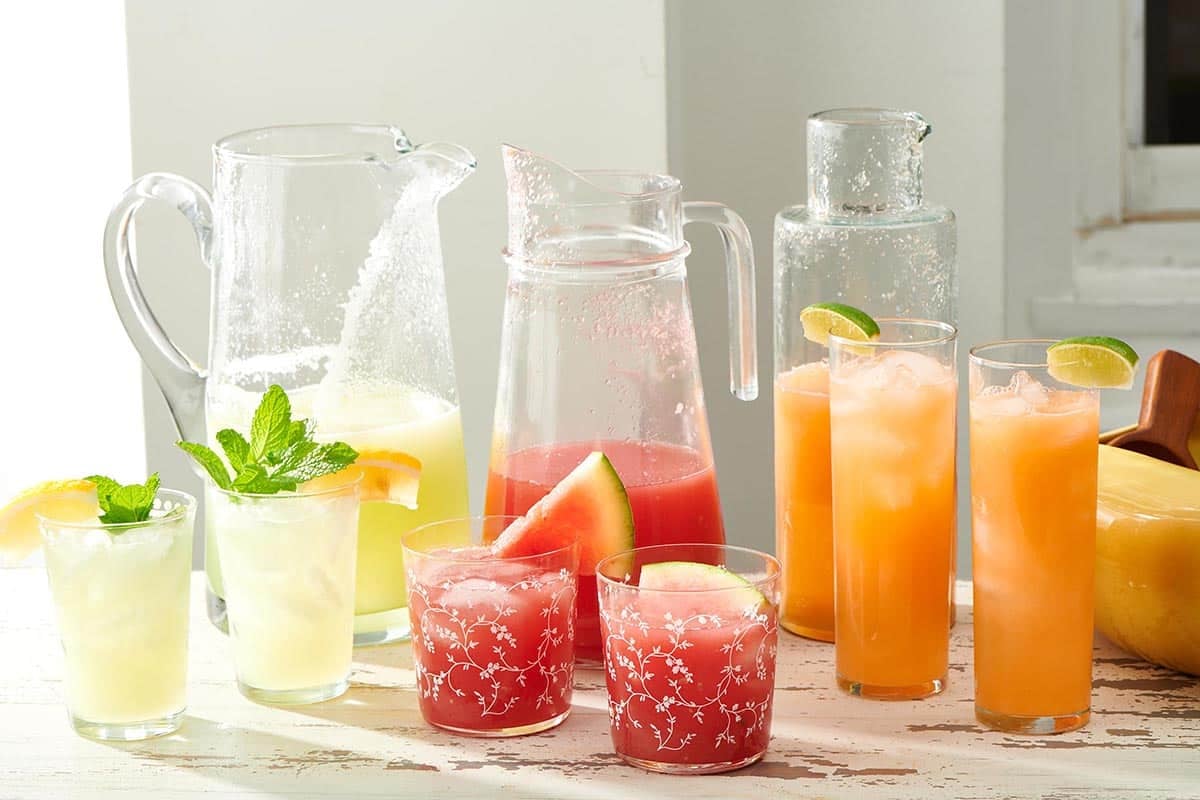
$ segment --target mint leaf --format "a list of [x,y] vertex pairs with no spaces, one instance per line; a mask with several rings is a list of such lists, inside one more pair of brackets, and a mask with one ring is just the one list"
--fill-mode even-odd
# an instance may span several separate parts
[[234,429],[222,429],[215,437],[224,452],[230,468],[226,467],[220,456],[207,446],[198,443],[180,442],[176,444],[191,456],[220,488],[248,494],[273,494],[282,491],[295,491],[300,484],[312,479],[340,471],[354,463],[359,453],[343,442],[323,443],[314,442],[315,425],[310,419],[291,420],[291,402],[280,385],[272,385],[264,395],[251,420],[249,441]]
[[279,490],[273,488],[266,469],[260,465],[251,463],[243,466],[232,482],[232,487],[234,491],[253,494],[269,494]]
[[97,486],[97,500],[102,512],[99,520],[106,524],[120,524],[141,522],[149,519],[160,484],[159,473],[152,473],[144,484],[123,485],[111,478],[99,475],[93,475],[86,478]]
[[232,428],[218,431],[215,438],[221,446],[230,465],[235,473],[240,471],[250,459],[250,445],[242,435]]
[[340,471],[353,464],[359,454],[347,444],[340,442],[315,444],[305,452],[299,454],[297,459],[282,462],[272,474],[272,479],[278,481],[287,481],[297,484],[325,475]]
[[122,485],[119,482],[109,477],[100,475],[92,475],[84,478],[96,485],[97,496],[98,502],[102,510],[107,511],[107,498]]
[[233,485],[228,471],[218,455],[205,445],[191,442],[181,441],[176,445],[192,457],[207,473],[213,482],[222,489],[229,490]]
[[286,447],[291,429],[291,404],[286,394],[280,385],[272,385],[264,395],[254,415],[250,430],[250,453],[254,462],[259,462]]
[[305,419],[303,420],[296,420],[291,423],[287,440],[287,446],[290,447],[300,442],[311,439],[315,429],[315,424],[310,420]]

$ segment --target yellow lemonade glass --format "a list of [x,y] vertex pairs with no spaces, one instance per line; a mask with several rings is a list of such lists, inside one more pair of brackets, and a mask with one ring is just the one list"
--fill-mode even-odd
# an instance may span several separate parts
[[186,703],[190,582],[195,499],[181,492],[159,490],[149,520],[109,525],[95,519],[82,522],[41,518],[40,523],[47,572],[63,647],[66,699],[72,725],[81,735],[102,740],[132,741],[168,734],[179,729]]

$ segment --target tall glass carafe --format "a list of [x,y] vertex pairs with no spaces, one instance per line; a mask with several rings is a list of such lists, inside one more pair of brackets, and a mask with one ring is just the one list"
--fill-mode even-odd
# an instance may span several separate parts
[[[681,182],[666,175],[571,170],[530,152],[507,146],[503,151],[508,180],[509,226],[505,258],[509,271],[493,442],[486,505],[487,514],[522,514],[593,450],[603,450],[624,482],[632,508],[637,545],[723,541],[724,535],[684,262],[689,250],[682,228],[688,221],[716,224],[725,244],[729,286],[731,390],[747,401],[757,397],[753,257],[748,231],[742,219],[724,205],[681,201]],[[581,575],[575,650],[579,661],[597,663],[601,656],[595,575]]]
[[831,521],[828,367],[826,347],[806,341],[799,317],[802,308],[817,302],[838,302],[858,307],[875,317],[902,317],[956,323],[957,284],[955,219],[950,209],[926,205],[922,196],[923,142],[932,129],[918,113],[853,107],[817,113],[807,120],[808,203],[780,210],[775,225],[775,476],[777,553],[784,567],[780,623],[794,633],[827,641],[833,641],[833,545]]
[[[223,138],[214,147],[214,195],[185,178],[159,173],[143,176],[128,189],[111,214],[106,232],[105,258],[111,292],[125,328],[164,393],[182,436],[210,442],[221,428],[245,429],[262,392],[276,382],[291,395],[295,416],[314,419],[319,437],[344,440],[371,458],[386,460],[391,452],[409,453],[423,463],[416,511],[383,501],[365,502],[361,510],[356,575],[356,644],[373,643],[404,637],[409,629],[400,534],[415,525],[468,513],[465,462],[451,346],[437,214],[438,201],[475,170],[473,155],[449,143],[414,146],[401,130],[389,126],[307,125],[252,130]],[[150,199],[176,207],[192,222],[205,263],[212,269],[212,301],[208,369],[202,369],[175,347],[158,324],[141,291],[128,237],[137,208]],[[224,627],[223,585],[210,514],[206,542],[210,620]]]

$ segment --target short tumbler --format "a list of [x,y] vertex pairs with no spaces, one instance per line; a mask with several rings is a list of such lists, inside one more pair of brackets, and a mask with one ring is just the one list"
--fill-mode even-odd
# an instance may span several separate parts
[[[776,661],[780,566],[774,557],[746,548],[706,544],[648,546],[612,556],[596,566],[612,741],[617,754],[628,763],[651,771],[684,774],[703,774],[730,771],[761,760],[769,743]],[[654,588],[642,587],[644,568],[662,563]]]
[[353,640],[356,548],[359,506],[357,481],[321,491],[254,495],[217,490],[209,493],[209,525],[216,534],[224,582],[226,607],[234,663],[240,692],[254,701],[282,704],[307,704],[339,696],[348,688]]
[[423,716],[431,725],[460,734],[488,737],[516,736],[544,731],[561,723],[569,715],[573,682],[578,555],[577,542],[520,557],[497,558],[483,542],[492,540],[518,517],[486,516],[448,520],[419,527],[402,536],[407,577],[418,701]]
[[103,740],[134,741],[172,733],[179,729],[186,702],[190,577],[195,499],[179,491],[159,490],[149,520],[134,523],[66,522],[43,517],[40,521],[47,570],[63,646],[67,706],[74,730],[85,736]]

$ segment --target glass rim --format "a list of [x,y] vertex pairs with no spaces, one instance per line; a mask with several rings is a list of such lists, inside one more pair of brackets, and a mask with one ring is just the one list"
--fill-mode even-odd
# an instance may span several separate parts
[[[245,129],[223,136],[212,145],[214,157],[249,163],[316,164],[356,163],[371,160],[390,161],[416,150],[401,127],[384,123],[326,122],[276,125]],[[251,145],[271,137],[299,133],[334,135],[346,135],[389,136],[395,150],[382,158],[380,151],[372,150],[330,148],[328,152],[294,153],[262,153],[251,149]]]
[[849,106],[826,109],[812,114],[808,117],[808,121],[824,125],[847,127],[870,126],[878,127],[887,126],[910,126],[915,123],[928,127],[926,120],[919,112],[883,107],[859,106]]
[[[758,558],[767,566],[769,574],[761,579],[753,580],[743,579],[750,586],[758,590],[766,596],[765,588],[779,580],[782,573],[782,564],[776,557],[763,551],[741,546],[724,544],[683,542],[677,543],[641,546],[615,553],[600,560],[596,566],[595,576],[598,585],[609,585],[631,591],[644,592],[673,596],[691,596],[699,594],[713,594],[726,592],[743,591],[746,585],[714,588],[658,589],[642,588],[638,585],[612,578],[603,573],[603,567],[616,560],[654,551],[669,551],[684,548],[705,548],[718,549],[724,552],[733,552]],[[736,571],[725,569],[730,572],[741,577]],[[774,564],[774,570],[769,569]]]
[[994,348],[1022,345],[1039,345],[1044,344],[1048,346],[1056,343],[1061,340],[1045,338],[1016,338],[1012,339],[996,340],[976,345],[970,348],[968,355],[970,361],[984,366],[995,368],[1024,369],[1035,368],[1048,368],[1048,359],[1037,362],[1027,361],[1017,361],[989,358],[980,354],[984,351]]
[[282,491],[274,493],[259,493],[243,492],[231,489],[225,489],[212,482],[210,478],[205,478],[206,484],[219,493],[228,497],[258,500],[301,500],[342,493],[348,489],[355,488],[362,482],[363,477],[361,473],[350,476],[346,476],[345,480],[333,486],[303,491],[299,489],[292,491]]
[[[403,549],[417,555],[421,558],[447,564],[474,564],[494,562],[514,563],[556,556],[572,550],[578,551],[580,544],[578,539],[574,539],[568,544],[536,553],[517,556],[502,556],[490,555],[486,558],[456,557],[453,552],[433,554],[410,546],[407,542],[418,534],[447,525],[460,525],[464,523],[484,523],[489,520],[507,520],[504,530],[515,521],[524,518],[520,515],[483,514],[461,516],[432,521],[413,528],[400,535],[400,542]],[[467,545],[473,549],[483,545]]]
[[34,515],[39,522],[54,529],[124,531],[143,528],[150,528],[178,521],[196,508],[197,502],[195,497],[183,491],[172,489],[159,489],[155,495],[155,499],[163,498],[175,501],[176,505],[161,515],[136,522],[114,523],[105,523],[94,520],[81,521],[77,520],[64,520],[38,512]]
[[855,348],[876,348],[899,349],[921,348],[944,344],[955,341],[959,332],[957,326],[942,321],[918,318],[892,317],[882,317],[874,319],[882,327],[883,323],[899,323],[916,327],[934,328],[943,331],[942,335],[920,340],[901,342],[881,339],[867,340],[850,339],[829,333],[830,349],[835,341],[840,345],[851,346]]

